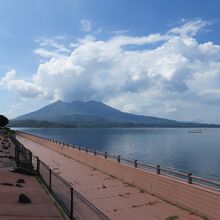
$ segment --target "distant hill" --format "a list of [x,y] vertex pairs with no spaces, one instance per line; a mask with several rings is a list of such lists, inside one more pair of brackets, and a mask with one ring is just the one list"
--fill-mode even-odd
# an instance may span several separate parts
[[52,122],[46,121],[40,121],[29,119],[25,119],[27,120],[11,120],[9,126],[12,127],[26,127],[39,128],[43,127],[41,128],[56,128],[71,127],[75,127],[70,125],[65,124]]
[[123,112],[113,108],[101,102],[93,101],[89,101],[85,102],[81,101],[67,102],[57,101],[38,110],[18,117],[10,121],[10,126],[29,127],[83,127],[214,127],[218,125],[204,124],[183,122],[150,116],[138,115]]

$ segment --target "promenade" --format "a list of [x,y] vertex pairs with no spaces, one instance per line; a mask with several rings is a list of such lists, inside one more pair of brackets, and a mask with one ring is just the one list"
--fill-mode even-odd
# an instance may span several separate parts
[[41,160],[48,165],[58,174],[66,180],[78,191],[99,209],[111,219],[124,220],[174,220],[176,219],[201,220],[205,218],[197,216],[191,212],[173,205],[163,200],[144,191],[134,187],[131,185],[113,177],[114,176],[107,175],[97,170],[61,154],[49,149],[38,143],[32,141],[20,136],[16,136],[18,140],[35,155]]
[[[12,172],[16,167],[14,160],[14,154],[15,150],[13,145],[7,137],[0,136],[0,220],[40,220],[38,219],[47,220],[59,220],[63,219],[59,211],[53,203],[46,191],[42,187],[35,177],[14,172]],[[27,204],[19,203],[19,194],[24,194],[31,199],[31,203]],[[24,183],[17,183],[18,179],[19,180]]]

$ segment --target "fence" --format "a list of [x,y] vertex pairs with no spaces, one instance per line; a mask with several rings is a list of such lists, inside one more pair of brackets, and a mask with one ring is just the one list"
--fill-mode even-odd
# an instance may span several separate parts
[[39,175],[45,185],[58,204],[59,204],[70,219],[79,219],[102,220],[108,220],[108,217],[106,216],[78,192],[73,188],[71,184],[66,181],[61,177],[57,174],[48,166],[37,157],[36,156],[32,156],[32,152],[24,147],[15,137],[11,136],[11,139],[15,146],[15,158],[17,166],[30,169],[36,173],[36,175]]
[[37,158],[37,171],[41,177],[45,185],[56,200],[70,218],[79,219],[103,220],[108,220],[108,217],[106,216],[92,204],[80,194],[80,193],[73,189],[73,187],[67,182],[52,170],[43,162],[41,161]]
[[59,176],[52,170],[43,162],[36,158],[37,160],[37,172],[41,178],[44,184],[55,199],[63,209],[67,215],[71,218],[73,218],[73,187],[67,182],[62,178]]
[[[163,174],[164,175],[173,177],[180,180],[187,181],[189,185],[190,184],[196,183],[196,184],[204,186],[213,188],[220,191],[220,182],[192,175],[192,173],[188,173],[180,172],[175,170],[162,168],[160,165],[153,165],[147,164],[140,162],[137,160],[132,160],[121,157],[120,155],[116,156],[109,154],[106,151],[105,153],[78,146],[66,144],[59,142],[59,144],[62,144],[67,146],[71,146],[81,151],[85,151],[87,153],[93,154],[93,155],[102,157],[116,162],[125,164],[133,167],[136,168],[157,173],[159,175]],[[49,138],[48,141],[52,141]]]
[[196,183],[196,184],[204,186],[213,188],[220,191],[220,182],[192,175],[192,173],[188,173],[180,172],[175,170],[162,168],[160,165],[155,165],[147,164],[140,162],[137,160],[132,160],[124,158],[119,155],[117,156],[104,152],[104,153],[99,151],[93,150],[83,147],[72,144],[70,144],[64,143],[59,141],[46,138],[41,138],[43,137],[35,136],[37,137],[46,140],[50,142],[56,143],[63,146],[70,147],[77,149],[80,151],[83,151],[90,154],[114,161],[120,163],[144,170],[154,172],[158,174],[159,175],[163,174],[164,175],[174,177],[174,178],[186,181],[190,184]]
[[214,188],[212,189],[219,190],[220,192],[220,182],[196,176],[191,173],[187,173],[181,172],[171,169],[166,169],[162,167],[159,165],[153,165],[147,164],[140,162],[137,160],[132,160],[124,158],[119,155],[117,156],[110,154],[106,152],[101,152],[72,144],[64,143],[60,141],[42,137],[35,135],[22,132],[19,131],[18,133],[23,133],[29,135],[31,135],[41,139],[44,140],[58,144],[63,146],[70,147],[77,149],[80,151],[84,151],[86,153],[93,154],[94,156],[98,156],[103,158],[134,167],[140,169],[157,173],[159,175],[164,175],[169,176],[188,182],[188,184],[193,184],[193,183],[204,186]]
[[32,152],[24,147],[13,135],[10,135],[10,138],[15,147],[15,161],[18,167],[21,167],[29,169],[33,169],[32,160]]

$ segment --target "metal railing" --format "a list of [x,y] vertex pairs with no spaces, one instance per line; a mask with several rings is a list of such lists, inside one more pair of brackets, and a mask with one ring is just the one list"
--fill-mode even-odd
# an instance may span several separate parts
[[47,138],[19,131],[18,133],[23,133],[25,134],[34,136],[43,140],[44,140],[55,143],[64,147],[71,147],[79,150],[89,154],[93,154],[95,156],[104,158],[108,160],[114,161],[118,163],[120,163],[131,166],[135,168],[153,172],[159,175],[163,175],[171,177],[173,177],[177,179],[185,181],[189,184],[195,184],[211,188],[220,191],[220,182],[213,180],[208,179],[195,176],[191,173],[186,173],[177,171],[172,169],[168,169],[164,168],[159,165],[155,165],[147,164],[140,162],[137,160],[133,160],[124,158],[120,155],[114,156],[116,155],[109,154],[106,152],[101,152],[83,147],[77,145],[65,143],[60,141]]
[[41,178],[44,184],[47,188],[51,194],[69,217],[73,219],[73,209],[72,205],[73,197],[73,188],[71,185],[58,175],[52,170],[43,162],[37,158],[37,172]]
[[[66,214],[70,219],[85,220],[83,219],[98,220],[108,220],[109,218],[98,209],[84,197],[72,187],[72,185],[65,180],[54,171],[37,157],[33,155],[31,151],[24,147],[15,137],[10,137],[15,146],[16,161],[19,166],[31,169],[33,171],[40,177],[43,183],[59,205],[60,205]],[[24,162],[24,159],[26,159],[26,164],[31,166],[23,166]]]
[[36,158],[37,162],[37,172],[42,179],[45,185],[50,192],[69,217],[75,219],[80,219],[85,220],[83,219],[100,220],[108,220],[108,217],[106,216],[98,209],[84,197],[72,187],[73,186],[56,173],[48,166],[43,162],[38,159],[40,158]]
[[10,135],[10,138],[13,144],[14,144],[15,150],[15,160],[17,167],[20,167],[29,169],[33,169],[32,160],[32,152],[24,147],[13,135]]

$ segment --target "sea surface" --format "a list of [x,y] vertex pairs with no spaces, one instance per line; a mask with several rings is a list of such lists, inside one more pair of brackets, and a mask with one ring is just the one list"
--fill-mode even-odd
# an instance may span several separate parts
[[21,130],[33,134],[85,147],[95,150],[109,153],[134,160],[136,159],[145,163],[156,165],[159,164],[163,167],[185,172],[191,172],[195,175],[220,181],[220,128],[202,128],[200,133],[193,133],[196,131],[189,128],[61,128],[16,128],[17,130]]

